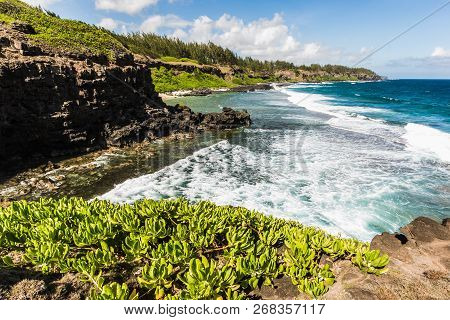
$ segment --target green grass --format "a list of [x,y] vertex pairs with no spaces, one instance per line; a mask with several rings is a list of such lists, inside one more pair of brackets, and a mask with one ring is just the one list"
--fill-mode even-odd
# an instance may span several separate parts
[[15,21],[15,19],[8,15],[1,13],[0,14],[0,22],[7,22],[5,23],[9,24]]
[[79,21],[63,19],[47,13],[41,9],[30,6],[21,1],[15,0],[0,0],[0,20],[9,23],[16,21],[21,21],[29,24],[33,26],[37,33],[36,35],[28,35],[31,39],[57,49],[73,52],[100,55],[106,55],[109,59],[113,59],[117,53],[126,51],[125,47],[109,32],[103,29]]
[[352,239],[344,239],[330,235],[318,229],[304,226],[296,222],[279,219],[242,208],[227,206],[218,206],[210,202],[190,203],[184,199],[154,201],[146,200],[120,205],[98,200],[88,201],[78,198],[64,198],[60,200],[42,199],[37,202],[16,202],[7,208],[0,209],[0,268],[20,268],[44,274],[73,272],[92,285],[89,299],[248,299],[253,289],[265,286],[271,286],[276,278],[289,277],[294,285],[312,297],[319,298],[334,284],[335,277],[329,265],[318,264],[325,255],[334,260],[349,260],[363,271],[378,274],[385,272],[389,259],[376,250],[370,250],[369,245]]
[[231,83],[215,75],[207,74],[197,70],[192,73],[182,72],[176,72],[163,67],[158,68],[152,68],[152,78],[157,92],[167,92],[181,90],[197,89],[216,88],[223,88],[236,86]]
[[198,65],[200,63],[196,60],[195,60],[187,58],[177,58],[169,56],[166,56],[164,57],[159,58],[159,59],[164,62],[182,62],[196,64]]
[[242,85],[252,85],[260,83],[278,81],[274,78],[269,79],[255,78],[251,78],[246,74],[241,74],[237,76],[233,76],[229,81],[217,76],[205,73],[199,70],[194,71],[193,73],[181,72],[170,70],[164,67],[152,68],[152,78],[157,92],[169,92],[181,90],[200,89],[205,89],[209,88],[213,89],[222,88],[230,88]]

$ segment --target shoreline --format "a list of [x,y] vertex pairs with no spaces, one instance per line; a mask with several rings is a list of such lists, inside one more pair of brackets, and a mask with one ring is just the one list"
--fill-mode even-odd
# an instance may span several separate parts
[[284,82],[280,83],[276,82],[269,83],[263,83],[252,85],[243,85],[231,88],[217,88],[195,89],[190,89],[159,93],[159,95],[164,101],[178,98],[182,97],[195,96],[207,96],[213,94],[227,93],[234,92],[248,92],[261,91],[272,90],[274,87],[274,85],[281,86],[288,86],[294,84],[290,82]]
[[211,88],[189,89],[173,91],[163,92],[159,92],[159,97],[165,101],[182,97],[197,96],[206,96],[214,94],[229,93],[244,92],[265,91],[274,89],[274,86],[285,87],[301,83],[314,84],[322,84],[327,82],[331,83],[350,82],[360,83],[369,82],[374,82],[385,81],[383,80],[350,80],[338,81],[312,82],[276,82],[260,83],[252,85],[241,85],[231,88],[227,87],[219,88]]

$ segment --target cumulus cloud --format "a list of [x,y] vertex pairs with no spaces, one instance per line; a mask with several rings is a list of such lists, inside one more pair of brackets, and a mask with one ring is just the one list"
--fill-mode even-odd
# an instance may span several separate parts
[[97,25],[104,28],[109,30],[114,31],[118,26],[119,25],[117,21],[111,18],[103,18]]
[[450,57],[450,50],[445,50],[444,48],[440,47],[436,47],[432,53],[431,56],[434,57],[442,58],[443,57]]
[[141,31],[163,33],[187,41],[206,42],[211,41],[237,52],[241,55],[270,60],[278,59],[291,61],[295,63],[304,63],[317,62],[322,59],[334,59],[340,52],[335,50],[330,50],[315,42],[302,44],[292,33],[290,29],[285,23],[282,15],[277,13],[271,18],[263,18],[248,22],[237,17],[225,14],[215,21],[207,16],[201,16],[191,21],[185,20],[175,15],[157,15],[149,17],[141,26]]
[[60,0],[23,0],[26,2],[34,6],[38,6],[47,7],[52,4],[57,3],[55,2],[60,2]]
[[161,28],[178,29],[183,28],[191,24],[190,22],[183,19],[177,16],[172,14],[166,15],[155,15],[150,17],[143,22],[140,29],[144,32],[149,33],[156,33]]
[[159,0],[95,0],[95,5],[97,9],[107,10],[111,10],[115,11],[122,12],[132,15],[137,13],[143,9],[149,6],[157,4]]
[[122,33],[125,34],[131,32],[138,31],[140,27],[133,23],[124,22],[122,21],[113,19],[113,18],[108,17],[106,18],[101,19],[101,21],[96,24],[97,26],[102,27],[111,31],[114,31],[118,33]]

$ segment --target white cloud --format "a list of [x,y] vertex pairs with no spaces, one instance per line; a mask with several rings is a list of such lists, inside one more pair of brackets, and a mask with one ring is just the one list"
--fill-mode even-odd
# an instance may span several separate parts
[[187,21],[177,16],[172,14],[161,16],[163,15],[155,15],[150,17],[143,22],[140,29],[144,32],[149,33],[157,33],[160,28],[177,29],[181,29],[191,24]]
[[241,18],[225,14],[215,21],[207,16],[201,16],[191,22],[174,15],[157,15],[149,17],[141,26],[141,31],[148,32],[161,32],[186,41],[206,42],[211,41],[237,52],[241,55],[262,59],[275,60],[277,59],[291,61],[295,63],[307,63],[325,61],[337,61],[340,55],[339,51],[328,49],[315,42],[302,44],[293,34],[290,29],[285,23],[281,14],[275,14],[271,19],[263,18],[245,23]]
[[104,28],[109,30],[114,31],[118,26],[119,25],[117,21],[111,18],[103,18],[97,25]]
[[444,48],[440,47],[436,47],[432,53],[431,56],[434,57],[442,58],[443,57],[450,57],[450,50],[445,50]]
[[26,2],[34,6],[38,6],[47,7],[57,2],[60,2],[60,0],[23,0]]
[[157,4],[159,0],[95,0],[95,5],[97,9],[107,10],[111,10],[115,11],[122,12],[132,15],[137,13],[143,9],[149,6]]
[[124,22],[119,20],[116,20],[108,17],[106,18],[101,19],[101,21],[97,23],[97,26],[102,27],[111,31],[124,34],[131,32],[134,32],[139,30],[139,26],[133,23]]

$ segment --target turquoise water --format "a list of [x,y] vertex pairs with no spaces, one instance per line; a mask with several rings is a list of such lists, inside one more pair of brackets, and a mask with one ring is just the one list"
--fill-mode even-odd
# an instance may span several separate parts
[[193,200],[208,199],[218,203],[243,206],[269,214],[298,220],[305,224],[319,226],[333,233],[369,241],[375,234],[385,231],[394,232],[417,216],[427,216],[439,219],[450,216],[450,81],[418,80],[399,80],[382,82],[350,83],[299,84],[263,92],[222,94],[205,97],[191,97],[178,99],[171,103],[185,103],[195,110],[204,112],[219,111],[222,106],[249,110],[254,122],[251,128],[241,130],[218,142],[216,138],[198,148],[196,152],[153,173],[126,181],[101,197],[117,201],[132,201],[143,197],[160,198],[183,196]]

